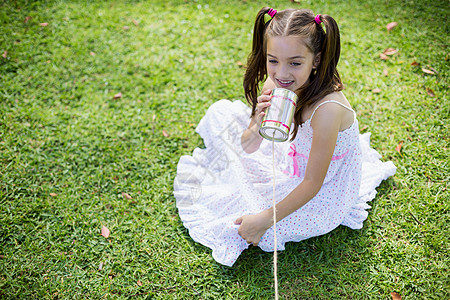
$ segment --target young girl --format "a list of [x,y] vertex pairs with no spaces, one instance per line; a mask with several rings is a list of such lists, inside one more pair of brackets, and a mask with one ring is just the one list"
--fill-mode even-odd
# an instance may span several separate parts
[[[246,99],[252,106],[251,110],[240,101],[221,100],[211,106],[195,130],[204,138],[205,149],[195,149],[192,156],[183,156],[179,161],[174,191],[180,216],[193,239],[211,248],[214,259],[220,263],[230,266],[234,264],[241,252],[252,244],[266,251],[274,250],[272,191],[273,187],[272,142],[263,139],[258,131],[265,112],[271,104],[271,92],[273,88],[284,88],[295,92],[299,97],[293,123],[290,142],[275,144],[276,178],[277,249],[283,250],[286,242],[298,241],[327,233],[342,224],[354,229],[361,228],[363,221],[367,218],[366,203],[375,197],[377,187],[383,179],[393,175],[396,169],[392,162],[381,163],[379,154],[369,146],[369,134],[360,136],[355,112],[341,91],[343,86],[336,68],[340,54],[340,38],[338,26],[333,18],[327,15],[315,15],[309,10],[288,9],[280,12],[270,8],[263,8],[258,13],[254,27],[253,48],[248,60],[248,68],[244,78],[244,88]],[[260,94],[259,84],[265,81]]]

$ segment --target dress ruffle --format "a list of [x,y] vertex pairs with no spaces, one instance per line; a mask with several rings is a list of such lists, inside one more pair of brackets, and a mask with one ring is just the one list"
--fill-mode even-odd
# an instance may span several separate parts
[[367,210],[371,206],[367,204],[374,199],[377,193],[376,188],[380,185],[382,181],[392,176],[396,173],[396,167],[392,161],[383,162],[380,160],[381,156],[377,151],[370,147],[370,139],[371,133],[369,132],[360,135],[360,143],[362,155],[362,162],[361,181],[359,195],[357,202],[352,207],[348,215],[341,224],[354,229],[361,229],[363,225],[363,221],[367,219],[368,214]]

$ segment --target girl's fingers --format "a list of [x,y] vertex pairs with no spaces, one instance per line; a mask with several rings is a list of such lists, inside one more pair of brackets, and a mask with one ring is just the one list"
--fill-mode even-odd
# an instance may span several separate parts
[[270,93],[266,93],[269,91],[266,91],[261,95],[258,97],[257,98],[257,102],[259,103],[266,102],[270,101],[271,97],[271,91],[269,90]]
[[265,110],[272,104],[270,103],[272,90],[267,90],[263,92],[257,99],[256,111],[255,112],[257,116],[257,121],[259,124],[265,115]]
[[256,111],[259,113],[265,111],[267,107],[268,107],[272,104],[269,102],[265,102],[261,103],[258,103],[256,107]]
[[267,102],[271,100],[271,96],[269,95],[262,95],[258,97],[257,100],[258,103],[262,103]]
[[[258,118],[262,118],[264,115],[266,110],[270,105],[270,103],[268,102],[264,103],[261,103],[257,105],[255,113],[258,117]],[[262,116],[260,115],[263,114]]]
[[262,119],[265,115],[265,112],[268,106],[269,107],[271,105],[270,102],[263,102],[265,103],[261,103],[257,104],[256,111],[255,110],[256,120],[254,120],[258,123],[260,123]]
[[265,112],[260,112],[262,113],[259,113],[257,117],[257,121],[256,121],[258,124],[261,123],[262,120],[265,115]]
[[261,94],[266,95],[271,95],[272,91],[271,89],[268,89],[266,90]]

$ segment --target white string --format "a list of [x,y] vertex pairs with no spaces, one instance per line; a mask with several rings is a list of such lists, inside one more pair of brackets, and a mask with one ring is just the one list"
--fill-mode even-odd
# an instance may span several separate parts
[[275,131],[273,133],[272,146],[272,150],[273,172],[273,224],[274,246],[274,255],[273,259],[274,267],[273,273],[274,273],[275,295],[275,300],[278,300],[278,287],[277,266],[277,247],[276,220],[276,211],[275,190],[275,164],[274,145],[274,141]]

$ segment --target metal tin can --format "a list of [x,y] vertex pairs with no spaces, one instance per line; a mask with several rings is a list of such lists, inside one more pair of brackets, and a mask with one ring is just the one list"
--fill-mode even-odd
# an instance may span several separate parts
[[294,92],[283,88],[275,88],[272,92],[271,105],[267,110],[265,116],[262,121],[259,131],[260,135],[266,139],[277,142],[285,142],[289,137],[290,130],[295,112],[298,98]]

